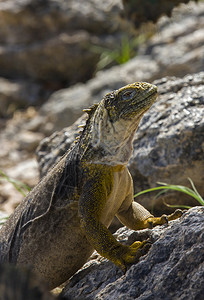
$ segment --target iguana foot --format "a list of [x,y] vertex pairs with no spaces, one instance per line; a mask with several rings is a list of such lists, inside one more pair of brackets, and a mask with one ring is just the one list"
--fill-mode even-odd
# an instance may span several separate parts
[[122,248],[118,249],[117,258],[115,259],[111,258],[112,262],[122,269],[123,272],[125,273],[127,269],[128,265],[138,262],[140,257],[145,255],[148,251],[151,246],[151,243],[147,240],[146,240],[142,242],[138,241],[134,242],[131,246],[122,246]]
[[183,211],[179,209],[178,208],[175,212],[170,215],[163,215],[160,217],[150,217],[144,221],[144,228],[152,228],[158,225],[168,224],[168,221],[171,221],[176,219],[182,216],[185,211]]

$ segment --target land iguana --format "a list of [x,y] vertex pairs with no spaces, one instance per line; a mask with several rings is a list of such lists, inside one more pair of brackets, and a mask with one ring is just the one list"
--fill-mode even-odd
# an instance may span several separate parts
[[135,262],[141,254],[139,250],[145,247],[146,241],[141,242],[137,241],[130,246],[119,243],[110,232],[108,228],[115,215],[125,225],[134,230],[149,228],[166,223],[181,216],[182,212],[178,210],[169,216],[155,217],[142,206],[133,200],[133,185],[131,176],[127,168],[127,164],[131,156],[133,138],[141,118],[157,98],[157,87],[151,84],[142,82],[136,82],[109,93],[97,104],[87,110],[88,116],[86,123],[80,135],[61,159],[33,189],[16,209],[1,229],[0,234],[0,261],[12,263],[18,266],[31,265],[34,272],[47,283],[50,289],[54,288],[67,280],[84,264],[95,249],[103,256],[125,271],[128,264]]

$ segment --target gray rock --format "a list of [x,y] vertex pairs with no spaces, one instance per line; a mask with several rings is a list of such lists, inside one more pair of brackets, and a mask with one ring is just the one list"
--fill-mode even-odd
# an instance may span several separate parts
[[[154,82],[158,86],[160,95],[158,100],[148,113],[143,118],[138,131],[135,136],[133,155],[128,166],[133,177],[135,190],[136,191],[151,187],[155,187],[157,182],[165,182],[171,184],[190,186],[188,177],[192,179],[200,194],[204,196],[204,188],[203,184],[204,176],[204,150],[203,146],[204,142],[204,95],[204,73],[189,75],[182,78],[164,78]],[[155,200],[151,194],[146,194],[141,197],[143,205],[150,209],[154,206],[154,213],[160,213],[167,210],[162,203],[164,201],[170,204],[177,204],[196,205],[194,198],[188,198],[184,193],[173,192],[170,194],[163,194]]]
[[134,23],[134,25],[136,28],[142,25],[140,24],[146,22],[151,21],[156,22],[161,16],[161,15],[165,14],[169,16],[171,15],[173,8],[181,3],[187,3],[191,0],[162,0],[148,1],[144,2],[143,0],[123,0],[124,8],[124,14],[130,21]]
[[[82,111],[85,107],[89,107],[93,101],[93,94],[88,84],[87,85],[83,84],[78,84],[73,87],[66,89],[61,90],[54,93],[52,95],[46,103],[41,107],[40,111],[40,115],[44,117],[48,123],[52,125],[52,130],[54,129],[59,130],[66,126],[68,126],[74,123],[74,121],[82,115]],[[47,129],[42,125],[41,128],[43,132]]]
[[29,152],[35,151],[36,148],[40,142],[43,138],[44,136],[42,134],[25,130],[19,134],[19,149],[21,149]]
[[180,77],[189,74],[199,72],[204,70],[204,62],[203,58],[204,48],[204,4],[199,2],[196,6],[192,1],[190,4],[185,6],[184,5],[175,11],[171,19],[163,17],[158,23],[158,32],[150,41],[149,45],[143,49],[140,53],[144,55],[150,55],[158,64],[160,72],[160,78],[167,76],[176,76]]
[[0,210],[0,229],[1,227],[4,223],[8,217],[8,215],[4,212]]
[[[135,136],[133,156],[129,164],[129,168],[133,177],[135,192],[151,187],[155,187],[158,181],[165,182],[171,184],[190,185],[187,177],[191,178],[201,195],[204,195],[204,188],[203,184],[204,176],[204,150],[203,146],[204,140],[204,121],[203,117],[204,113],[204,83],[204,73],[200,73],[186,76],[183,78],[164,78],[154,82],[158,87],[160,96],[158,100],[153,106],[150,111],[146,113]],[[54,134],[50,137],[42,141],[37,151],[38,161],[40,168],[41,175],[45,174],[50,167],[65,153],[76,136],[77,126],[85,120],[84,117],[72,126]],[[169,210],[163,203],[163,200],[170,204],[183,204],[194,205],[197,203],[192,198],[188,198],[186,195],[175,192],[170,194],[164,194],[158,198],[153,200],[152,194],[145,194],[137,200],[150,210],[154,205],[154,213],[160,214]]]
[[40,175],[42,177],[46,174],[49,169],[50,168],[55,164],[56,164],[69,148],[74,141],[75,139],[78,135],[79,130],[78,126],[84,124],[85,124],[86,119],[86,115],[85,114],[75,122],[72,126],[65,128],[61,131],[53,133],[50,137],[47,137],[41,141],[38,147],[37,146],[36,154],[39,167]]
[[[70,31],[83,29],[87,31],[100,33],[108,33],[114,24],[114,19],[110,19],[109,14],[116,17],[122,8],[122,4],[117,0],[110,1],[104,0],[101,4],[96,0],[91,0],[84,2],[79,0],[71,1],[63,0],[65,1],[53,0],[39,0],[35,1],[31,0],[7,0],[5,1],[1,1],[0,7],[1,15],[1,29],[0,36],[1,42],[7,42],[12,45],[13,44],[30,43],[35,39],[42,40],[52,33],[54,35],[60,31]],[[22,30],[24,30],[24,34],[22,37]]]
[[86,264],[69,282],[63,292],[64,297],[69,300],[82,299],[87,300],[96,299],[100,300],[125,299],[152,300],[156,299],[161,300],[165,299],[172,300],[191,300],[193,299],[202,300],[204,293],[204,230],[203,226],[204,218],[204,207],[195,207],[186,212],[180,219],[170,222],[168,226],[161,226],[157,227],[152,230],[143,230],[139,232],[133,232],[126,229],[120,229],[120,235],[130,241],[137,240],[140,233],[143,240],[149,236],[153,243],[148,253],[136,264],[132,265],[124,276],[113,264],[98,257]]
[[15,111],[17,109],[23,108],[39,104],[39,99],[44,100],[48,98],[49,93],[44,91],[40,85],[39,84],[27,81],[17,80],[9,80],[4,78],[0,78],[0,116],[1,118],[11,116]]
[[204,48],[204,3],[195,4],[191,3],[187,8],[183,7],[177,10],[173,15],[171,19],[164,18],[159,22],[158,31],[145,45],[140,47],[138,55],[123,65],[113,67],[107,70],[98,72],[94,78],[90,80],[85,84],[80,83],[70,88],[55,92],[43,106],[40,113],[47,120],[42,123],[41,130],[48,132],[44,127],[45,123],[49,122],[50,133],[54,131],[70,125],[81,115],[82,109],[87,107],[95,102],[97,102],[108,92],[135,81],[144,81],[151,82],[156,79],[166,76],[175,76],[182,77],[188,74],[196,73],[204,70],[204,62],[203,58]]
[[[35,105],[46,100],[49,94],[66,86],[77,82],[86,80],[92,76],[100,55],[93,49],[93,45],[111,49],[119,47],[122,32],[119,17],[122,8],[120,0],[108,1],[102,1],[90,0],[85,3],[81,0],[75,1],[45,1],[39,0],[7,1],[0,2],[0,40],[1,44],[0,59],[0,76],[5,76],[13,80],[1,82],[0,92],[1,116],[5,116],[14,110],[27,104]],[[182,7],[175,12],[170,20],[166,18],[159,20],[158,31],[144,46],[139,48],[137,56],[126,64],[99,73],[95,79],[86,85],[79,85],[68,90],[63,90],[53,94],[48,103],[42,110],[41,128],[47,134],[72,124],[79,116],[82,108],[100,99],[102,95],[108,91],[133,81],[151,81],[169,75],[183,76],[187,73],[197,72],[204,69],[203,60],[203,24],[204,3],[196,4],[192,3]],[[44,128],[45,123],[50,123]]]
[[34,300],[53,300],[57,298],[52,295],[43,285],[32,273],[30,269],[21,269],[17,268],[12,265],[6,265],[0,264],[0,300],[12,300],[17,299],[21,300],[25,299]]
[[13,78],[19,77],[25,79],[30,78],[39,81],[47,82],[51,86],[59,88],[64,83],[73,83],[86,80],[91,77],[95,69],[96,64],[100,55],[92,50],[93,45],[99,45],[104,47],[109,46],[113,47],[118,39],[118,15],[122,8],[120,0],[108,1],[103,1],[91,0],[84,2],[80,0],[75,1],[45,0],[31,0],[15,1],[7,0],[0,3],[0,40],[1,44],[0,59],[0,72],[1,76]]
[[[0,103],[3,108],[3,115],[7,114],[9,104],[9,112],[14,110],[16,99],[20,102],[33,104],[45,101],[50,93],[80,81],[85,81],[93,76],[101,53],[96,51],[95,46],[114,50],[120,47],[122,33],[128,35],[127,31],[131,31],[129,26],[125,29],[119,17],[122,10],[122,0],[106,1],[89,0],[85,2],[80,0],[75,1],[43,0],[27,0],[19,1],[7,0],[0,2],[0,76],[12,80],[10,84],[11,90],[15,87],[16,81],[29,80],[29,86],[33,80],[37,86],[28,87],[30,93],[27,93],[27,87],[21,87],[26,93],[9,94],[7,98],[9,101],[5,104],[4,87],[2,93],[0,88]],[[175,76],[183,76],[188,73],[203,71],[203,35],[203,18],[204,6],[202,2],[196,5],[192,2],[190,5],[181,7],[170,19],[162,19],[157,27],[159,32],[146,43],[144,47],[140,47],[136,57],[123,66],[101,73],[93,85],[102,85],[99,94],[91,95],[85,106],[106,91],[102,86],[107,85],[107,89],[135,81],[151,81],[168,75]],[[64,110],[69,110],[67,122],[64,126],[64,116],[60,124],[60,115],[64,111],[60,107],[60,101],[64,102],[64,96],[68,99],[74,99],[70,93],[62,95],[64,91],[53,95],[51,103],[59,97],[57,113],[52,113],[48,118],[53,126],[49,125],[45,132],[49,134],[71,124],[79,115],[78,108],[74,111],[68,108]],[[53,110],[53,106],[44,110],[44,113]],[[81,99],[87,98],[82,95],[80,94]],[[10,104],[11,100],[14,104],[13,108]],[[87,88],[84,95],[88,95]],[[74,97],[76,91],[72,90]]]
[[[5,172],[4,169],[0,169],[1,172],[3,170],[8,179],[4,178],[0,172],[0,209],[7,213],[9,215],[13,213],[14,209],[18,206],[30,189],[37,184],[38,180],[38,166],[35,158],[29,158],[31,159],[24,160],[19,163],[13,163],[12,167],[7,167]],[[1,220],[1,213],[0,218]]]

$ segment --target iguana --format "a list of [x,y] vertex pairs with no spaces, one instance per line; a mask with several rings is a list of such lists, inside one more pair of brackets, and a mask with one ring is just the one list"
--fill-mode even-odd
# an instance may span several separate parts
[[137,241],[130,246],[123,245],[116,240],[107,228],[115,215],[126,226],[135,230],[146,228],[151,228],[156,225],[163,224],[178,217],[182,214],[179,210],[169,216],[155,217],[142,206],[133,201],[133,185],[131,176],[127,168],[127,164],[131,156],[132,150],[132,141],[136,130],[143,115],[150,107],[157,98],[157,87],[151,84],[142,82],[136,82],[109,93],[97,104],[87,110],[88,116],[86,123],[80,135],[73,144],[70,149],[61,159],[33,189],[16,209],[2,228],[0,234],[0,256],[2,262],[8,262],[18,265],[31,265],[35,273],[47,283],[50,289],[54,288],[68,279],[84,264],[95,248],[103,256],[124,270],[129,263],[133,263],[138,256],[139,248],[145,247],[146,241],[142,242]]

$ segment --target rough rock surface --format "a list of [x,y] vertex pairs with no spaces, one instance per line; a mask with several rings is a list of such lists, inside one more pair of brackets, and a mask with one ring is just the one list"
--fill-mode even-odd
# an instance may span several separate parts
[[[94,74],[101,53],[94,46],[111,49],[121,48],[121,35],[126,34],[130,31],[130,26],[125,30],[119,17],[122,7],[121,0],[107,1],[90,0],[85,2],[80,0],[75,1],[43,0],[25,0],[21,1],[7,0],[0,2],[0,100],[1,111],[0,116],[9,115],[17,108],[29,105],[35,105],[45,102],[52,92],[80,81],[86,81]],[[121,68],[112,69],[110,73],[102,73],[98,80],[105,82],[102,78],[106,78],[106,85],[117,74],[118,81],[125,83],[134,81],[133,78],[149,81],[169,75],[183,76],[187,73],[197,72],[203,69],[203,25],[204,5],[202,2],[197,4],[191,3],[176,10],[171,19],[162,18],[157,26],[157,33],[142,50],[137,51],[140,55]],[[67,125],[72,123],[72,117]],[[133,39],[139,37],[135,35]]]
[[52,300],[56,299],[33,275],[30,270],[17,269],[17,268],[11,265],[4,265],[0,264],[0,300],[12,300],[16,299],[21,300],[25,299],[26,300]]
[[[156,186],[156,182],[165,182],[171,184],[177,184],[191,187],[189,186],[188,177],[192,179],[195,185],[202,196],[204,195],[204,188],[203,184],[204,178],[204,117],[204,72],[192,75],[188,75],[183,78],[164,78],[154,82],[158,85],[160,95],[158,100],[149,113],[145,115],[140,125],[140,128],[135,137],[133,155],[129,164],[129,168],[133,177],[135,187],[135,191]],[[181,194],[174,192],[170,194],[165,194],[152,201],[152,194],[146,194],[146,196],[141,197],[144,205],[151,209],[151,205],[155,207],[154,212],[160,211],[164,211],[165,207],[161,205],[161,199],[170,204],[185,204],[194,205],[197,203],[191,198],[187,198],[185,194]]]
[[77,0],[66,0],[62,1],[58,0],[6,0],[0,2],[0,112],[0,117],[7,117],[12,115],[16,109],[26,108],[30,105],[38,106],[46,101],[51,93],[66,86],[66,87],[79,81],[85,81],[92,77],[94,73],[101,54],[100,52],[96,51],[96,47],[112,49],[117,45],[120,45],[122,32],[119,15],[122,8],[121,0],[106,1],[89,0],[85,1]]
[[148,0],[144,2],[143,0],[123,0],[124,9],[124,13],[127,18],[132,22],[133,22],[136,28],[141,25],[141,23],[149,21],[151,21],[155,22],[164,14],[171,16],[172,11],[175,6],[180,4],[181,3],[187,3],[191,0]]
[[86,80],[92,75],[100,55],[91,50],[91,45],[100,45],[104,47],[108,45],[114,45],[117,39],[115,35],[118,26],[117,17],[122,7],[120,0],[108,1],[102,1],[92,0],[86,1],[76,0],[72,1],[46,0],[21,0],[15,1],[8,0],[0,2],[0,41],[1,45],[0,58],[0,74],[5,77],[12,78],[24,78],[46,82],[60,87],[64,81],[70,83]]
[[72,126],[64,128],[63,130],[58,132],[58,131],[53,133],[50,137],[47,137],[41,141],[38,147],[37,146],[36,154],[39,166],[40,177],[43,177],[51,167],[59,161],[59,160],[65,153],[69,148],[79,134],[79,126],[83,124],[85,124],[87,116],[85,114],[77,120]]
[[94,102],[98,102],[105,93],[122,86],[135,81],[145,81],[149,82],[167,76],[175,76],[182,77],[188,74],[196,73],[204,70],[204,62],[203,58],[204,48],[204,3],[197,4],[192,3],[188,6],[176,11],[171,19],[162,18],[158,25],[158,32],[148,42],[145,46],[140,47],[138,55],[123,65],[113,67],[107,70],[98,72],[94,78],[85,84],[80,83],[70,88],[61,90],[54,93],[45,104],[41,108],[40,114],[46,121],[42,123],[41,130],[47,132],[47,128],[44,123],[52,130],[59,130],[66,126],[71,125],[81,114],[82,109],[88,106]]
[[[189,185],[188,176],[192,179],[200,194],[204,196],[204,188],[203,184],[204,176],[204,121],[203,117],[204,113],[204,72],[192,75],[188,75],[183,78],[168,77],[154,82],[158,87],[159,93],[159,99],[145,115],[142,120],[135,137],[133,156],[129,164],[129,168],[133,177],[135,189],[137,192],[146,188],[154,187],[158,181],[174,184]],[[84,116],[71,127],[56,133],[42,141],[37,152],[41,175],[47,173],[47,171],[67,150],[77,134],[77,126],[84,121]],[[149,209],[153,206],[157,206],[153,213],[160,213],[167,208],[159,202],[164,199],[170,204],[187,204],[196,205],[192,198],[187,199],[186,195],[175,193],[171,193],[158,198],[154,202],[152,194],[146,194],[141,197],[141,203]]]
[[149,237],[153,244],[148,253],[136,264],[131,266],[125,275],[112,264],[105,260],[101,260],[101,256],[87,263],[70,281],[67,285],[63,293],[66,299],[73,300],[85,299],[89,300],[94,299],[102,300],[119,299],[126,299],[151,300],[156,299],[161,300],[165,299],[172,300],[202,300],[204,292],[204,230],[203,226],[204,218],[204,207],[195,207],[186,212],[180,219],[170,222],[168,226],[160,226],[153,229],[144,230],[136,232],[130,231],[123,228],[119,230],[118,238],[122,240],[128,240],[129,243],[139,238],[144,239]]
[[[32,187],[38,182],[39,176],[38,168],[35,156],[34,155],[35,150],[40,141],[44,138],[43,134],[36,130],[37,126],[36,122],[32,123],[33,118],[38,112],[30,106],[25,112],[16,112],[11,120],[7,121],[5,128],[2,127],[0,131],[0,145],[1,143],[0,152],[0,208],[9,214],[11,214],[16,206],[25,197],[20,193],[19,193],[15,187],[2,176],[1,172],[4,172],[10,179],[14,179],[20,181],[29,186]],[[31,121],[29,128],[28,126],[28,122]]]
[[48,97],[49,93],[44,91],[40,85],[38,84],[27,81],[19,80],[9,80],[4,78],[0,78],[0,118],[11,116],[15,111],[17,109],[24,108],[24,109],[30,106],[34,105],[39,104],[40,100],[49,98]]

